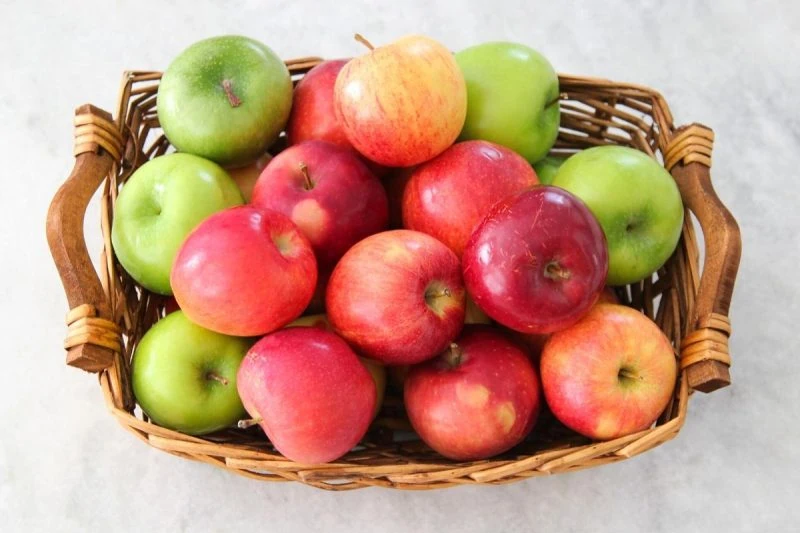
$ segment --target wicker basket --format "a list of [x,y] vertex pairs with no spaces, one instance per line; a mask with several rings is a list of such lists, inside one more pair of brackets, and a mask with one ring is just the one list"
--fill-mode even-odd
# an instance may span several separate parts
[[[410,434],[400,398],[389,393],[384,406],[361,445],[334,463],[307,466],[287,460],[274,450],[258,427],[228,430],[198,438],[155,426],[137,409],[130,387],[130,359],[139,338],[164,312],[164,298],[141,289],[118,265],[111,250],[110,230],[118,188],[143,162],[165,153],[170,145],[159,129],[155,103],[160,72],[126,72],[124,77],[115,117],[88,104],[77,109],[75,121],[75,169],[54,198],[48,215],[47,236],[72,311],[68,312],[67,364],[98,374],[107,407],[123,426],[144,442],[175,455],[208,463],[251,478],[273,481],[297,481],[323,489],[340,490],[374,486],[408,489],[427,489],[469,484],[499,484],[611,463],[639,454],[675,437],[684,422],[691,390],[711,391],[729,384],[728,338],[731,330],[727,316],[741,249],[738,225],[713,191],[709,175],[713,132],[700,124],[675,129],[668,105],[658,92],[645,87],[591,78],[560,76],[562,106],[561,131],[553,152],[565,154],[590,146],[612,143],[632,146],[662,161],[677,182],[686,207],[699,223],[707,247],[702,271],[692,216],[686,216],[681,240],[675,254],[653,278],[618,290],[623,301],[653,318],[674,343],[681,370],[671,402],[653,428],[608,442],[592,442],[564,428],[550,416],[544,415],[530,438],[507,453],[489,460],[458,463],[443,459]],[[90,199],[102,184],[101,227],[104,241],[99,275],[95,272],[84,240],[83,218]],[[286,62],[294,78],[299,78],[322,59],[311,57]]]

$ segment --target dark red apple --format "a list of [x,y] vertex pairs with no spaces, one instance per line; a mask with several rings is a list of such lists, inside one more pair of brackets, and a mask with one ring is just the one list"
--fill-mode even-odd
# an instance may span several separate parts
[[460,257],[476,225],[480,222],[495,203],[513,194],[539,183],[533,167],[523,158],[507,148],[486,141],[475,140],[456,143],[434,159],[416,167],[403,192],[402,213],[403,223],[406,228],[430,234],[446,244]]
[[372,419],[376,401],[376,386],[369,372],[346,342],[333,333],[314,327],[292,327],[267,335],[251,348],[242,362],[237,375],[238,391],[245,409],[261,426],[275,447],[289,459],[303,463],[323,463],[337,459],[355,446],[364,435]]
[[257,206],[278,211],[290,217],[311,243],[321,266],[329,269],[354,244],[367,236],[385,229],[388,218],[387,198],[381,183],[352,151],[324,141],[307,141],[288,148],[275,157],[262,172],[254,189],[252,203]]
[[465,285],[479,307],[497,322],[521,333],[552,333],[577,322],[596,302],[604,286],[608,268],[608,255],[605,237],[599,224],[583,202],[570,193],[553,186],[539,186],[518,193],[498,202],[475,230],[464,252],[463,263]]
[[435,356],[445,348],[458,334],[464,324],[465,314],[465,292],[462,283],[459,262],[455,254],[439,241],[423,233],[405,230],[394,230],[373,235],[356,244],[341,259],[331,275],[326,295],[326,306],[328,317],[336,332],[341,335],[362,354],[392,365],[417,363]]
[[307,306],[313,293],[317,277],[316,261],[310,244],[291,220],[281,213],[250,206],[239,206],[217,213],[206,219],[192,231],[179,250],[172,268],[170,281],[178,304],[191,321],[208,329],[229,335],[248,336],[262,335],[286,325],[299,316]]
[[411,368],[405,381],[404,390],[405,403],[410,422],[423,441],[445,457],[456,460],[474,460],[487,458],[508,450],[523,440],[534,427],[540,408],[540,395],[538,378],[531,362],[521,348],[498,332],[484,326],[468,326],[457,341],[439,357]]
[[563,424],[584,435],[597,440],[612,439],[646,429],[655,421],[667,405],[675,387],[677,368],[674,350],[669,340],[654,322],[638,311],[622,305],[604,304],[596,306],[577,323],[551,336],[544,348],[541,359],[541,370],[544,394],[553,413]]

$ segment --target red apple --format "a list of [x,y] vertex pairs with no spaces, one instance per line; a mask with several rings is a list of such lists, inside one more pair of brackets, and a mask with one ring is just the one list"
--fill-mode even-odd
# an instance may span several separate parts
[[[359,356],[359,360],[364,364],[373,379],[376,387],[377,397],[373,416],[377,416],[383,404],[387,382],[387,367],[375,360]],[[333,332],[333,330],[325,314],[303,315],[288,325],[288,327],[314,327]]]
[[640,312],[622,305],[602,304],[594,307],[582,320],[570,327],[553,335],[545,346],[541,359],[541,370],[544,394],[553,413],[563,424],[584,435],[597,440],[612,439],[647,429],[666,407],[673,392],[677,376],[676,358],[671,343],[657,325]]
[[325,61],[312,68],[297,84],[294,90],[292,109],[286,129],[288,143],[292,145],[311,140],[324,140],[345,147],[352,147],[335,115],[333,98],[336,79],[343,66],[347,63],[347,59]]
[[456,460],[474,460],[487,458],[508,450],[523,440],[534,427],[540,408],[539,382],[534,368],[522,349],[499,333],[484,327],[469,327],[451,347],[440,356],[423,364],[412,367],[405,381],[404,398],[410,422],[423,441],[445,457]]
[[353,151],[324,141],[307,141],[288,148],[275,157],[261,174],[254,190],[252,203],[257,206],[278,211],[290,217],[312,244],[320,266],[330,267],[355,243],[367,236],[385,229],[389,217],[386,195],[381,183],[366,167]]
[[497,322],[521,333],[549,333],[563,329],[579,320],[597,300],[607,275],[608,257],[605,237],[599,224],[583,202],[570,193],[552,186],[540,186],[518,193],[498,202],[475,230],[464,252],[463,261],[465,285],[479,307]]
[[465,316],[465,296],[458,259],[444,244],[425,234],[406,230],[394,230],[370,236],[352,247],[342,258],[331,275],[326,295],[328,317],[335,330],[361,353],[388,364],[413,364],[432,357],[443,350],[458,334],[463,325]]
[[325,463],[339,458],[356,445],[366,432],[372,419],[376,400],[376,388],[370,374],[349,346],[335,334],[316,327],[294,327],[275,332],[258,341],[248,352],[239,369],[237,377],[238,391],[245,409],[261,426],[276,449],[291,460],[303,463]]
[[446,244],[460,257],[475,227],[484,217],[495,203],[515,193],[538,184],[538,179],[532,167],[524,158],[507,148],[485,141],[476,140],[457,143],[435,158],[421,165],[414,170],[404,190],[402,205],[402,219],[406,228],[430,234]]
[[466,83],[457,63],[448,49],[434,40],[424,36],[411,35],[402,38],[388,45],[375,48],[365,55],[351,60],[339,71],[334,90],[334,105],[336,116],[353,146],[366,157],[383,165],[395,167],[406,167],[415,165],[430,159],[442,152],[455,141],[461,130],[466,116],[467,103]]
[[184,242],[178,253],[172,269],[170,281],[178,304],[191,321],[208,329],[229,335],[248,336],[262,335],[281,327],[298,317],[306,307],[312,296],[317,276],[316,262],[311,245],[289,218],[280,213],[249,206],[239,206],[214,214],[196,227]]

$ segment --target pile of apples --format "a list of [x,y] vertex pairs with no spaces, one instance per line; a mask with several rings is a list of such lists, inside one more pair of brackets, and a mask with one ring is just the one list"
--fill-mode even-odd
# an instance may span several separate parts
[[565,426],[593,439],[610,439],[648,428],[668,405],[678,374],[673,346],[656,325],[640,312],[620,304],[612,287],[635,283],[659,269],[675,250],[683,220],[683,205],[673,179],[653,158],[631,148],[601,145],[566,158],[548,156],[558,134],[560,93],[555,69],[536,51],[516,43],[485,43],[454,54],[427,36],[408,36],[376,49],[359,35],[366,53],[350,60],[326,61],[313,68],[295,87],[283,62],[266,45],[243,36],[224,36],[197,42],[176,58],[162,76],[157,103],[159,122],[177,152],[157,157],[137,169],[118,193],[112,230],[113,249],[121,265],[145,290],[171,296],[166,316],[149,329],[135,348],[132,364],[133,392],[146,415],[158,425],[195,435],[258,423],[277,450],[295,462],[314,463],[333,461],[358,445],[380,409],[388,373],[402,393],[409,421],[422,440],[443,456],[456,460],[484,459],[511,449],[533,432],[544,403]]

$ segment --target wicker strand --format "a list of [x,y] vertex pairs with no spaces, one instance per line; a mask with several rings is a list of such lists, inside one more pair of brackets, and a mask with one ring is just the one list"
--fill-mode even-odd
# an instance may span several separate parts
[[691,365],[703,360],[715,360],[730,366],[731,362],[728,347],[728,338],[731,332],[730,322],[727,316],[713,313],[698,322],[698,329],[685,337],[681,343],[681,349],[680,368],[684,369]]
[[121,158],[123,142],[122,137],[118,128],[114,123],[92,114],[83,114],[75,117],[74,122],[75,127],[74,154],[76,156],[82,153],[96,150],[96,145],[109,152],[116,161]]
[[666,149],[664,158],[666,170],[671,170],[674,166],[680,162],[687,164],[693,162],[698,162],[708,167],[711,167],[711,156],[713,147],[714,135],[713,131],[704,126],[697,124],[692,124],[675,135],[670,141]]
[[64,348],[68,349],[83,344],[91,344],[108,348],[117,352],[121,351],[120,329],[118,325],[111,321],[97,316],[97,310],[92,304],[84,304],[72,309],[67,315],[66,321],[68,326],[68,333],[64,343]]

